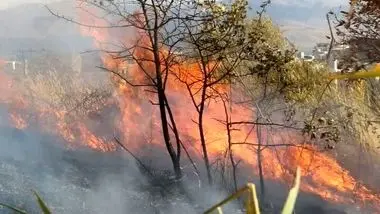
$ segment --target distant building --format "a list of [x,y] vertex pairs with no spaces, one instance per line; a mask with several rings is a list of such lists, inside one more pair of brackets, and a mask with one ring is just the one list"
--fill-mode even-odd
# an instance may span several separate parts
[[328,43],[317,43],[314,47],[312,51],[312,54],[308,55],[307,55],[303,52],[298,53],[298,58],[303,60],[304,61],[311,61],[326,62],[333,72],[337,72],[341,71],[342,67],[342,63],[344,59],[347,55],[349,51],[350,46],[346,45],[338,44],[333,45],[333,46],[330,51],[330,44]]
[[317,43],[315,47],[314,47],[312,51],[312,55],[313,55],[315,60],[319,60],[322,61],[327,59],[327,55],[329,50],[329,43]]
[[299,52],[297,57],[302,60],[305,61],[314,61],[315,57],[312,55],[307,55],[303,52]]

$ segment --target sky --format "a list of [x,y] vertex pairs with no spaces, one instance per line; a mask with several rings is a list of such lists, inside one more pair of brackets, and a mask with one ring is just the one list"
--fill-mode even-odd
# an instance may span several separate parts
[[[343,5],[347,5],[348,0],[272,0],[271,6],[269,10],[271,16],[276,20],[280,22],[286,21],[294,24],[298,22],[311,25],[315,25],[319,26],[325,22],[324,15],[328,10],[332,8],[336,8]],[[5,9],[10,7],[14,7],[22,4],[29,3],[45,3],[52,2],[58,0],[0,0],[0,9]],[[254,5],[264,0],[249,0]]]
[[268,10],[268,12],[272,18],[279,26],[288,39],[296,44],[299,50],[309,52],[317,42],[327,42],[326,35],[328,35],[328,27],[326,18],[326,14],[331,10],[335,11],[346,8],[349,0],[272,0],[272,3]]
[[[337,10],[339,7],[347,5],[349,0],[272,0],[272,3],[269,8],[268,12],[275,22],[275,23],[279,25],[288,38],[302,48],[309,49],[317,42],[323,41],[328,31],[327,24],[325,16],[328,11],[332,9]],[[27,3],[48,3],[58,0],[0,0],[0,9],[5,9]],[[263,0],[249,0],[251,7],[256,8]]]

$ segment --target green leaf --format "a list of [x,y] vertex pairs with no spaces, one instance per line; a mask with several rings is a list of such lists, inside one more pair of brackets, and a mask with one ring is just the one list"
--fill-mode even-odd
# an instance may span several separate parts
[[27,214],[27,212],[25,211],[12,206],[1,203],[0,202],[0,206],[4,207],[13,211],[20,214]]
[[299,167],[297,167],[296,177],[295,179],[295,183],[293,187],[289,192],[289,194],[282,211],[282,214],[292,214],[293,212],[296,201],[298,195],[300,184],[301,175],[300,171],[301,172]]
[[33,192],[37,199],[37,201],[40,207],[43,212],[43,214],[51,214],[51,212],[44,202],[38,194],[37,192],[33,191]]

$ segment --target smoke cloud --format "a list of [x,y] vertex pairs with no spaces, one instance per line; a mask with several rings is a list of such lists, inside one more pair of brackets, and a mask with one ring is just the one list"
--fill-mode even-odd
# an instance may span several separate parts
[[[128,154],[121,152],[107,153],[95,152],[85,148],[74,150],[65,149],[63,140],[56,137],[43,134],[37,129],[18,130],[10,127],[7,123],[8,117],[7,109],[3,107],[0,113],[1,122],[0,135],[0,144],[1,148],[0,155],[0,202],[20,207],[31,213],[38,213],[38,207],[31,190],[38,192],[54,213],[199,213],[208,206],[222,199],[226,194],[216,190],[197,189],[197,182],[183,180],[184,187],[169,180],[163,170],[153,170],[155,178],[145,173]],[[1,209],[0,213],[11,213]],[[165,162],[165,158],[160,159]]]

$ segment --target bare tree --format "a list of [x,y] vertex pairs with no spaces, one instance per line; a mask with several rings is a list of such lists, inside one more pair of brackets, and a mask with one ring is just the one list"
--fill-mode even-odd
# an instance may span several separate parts
[[[100,26],[83,23],[60,15],[49,9],[54,15],[85,27],[89,27],[105,29],[112,29],[116,28],[129,29],[137,33],[137,40],[131,44],[122,46],[119,51],[111,50],[103,50],[114,60],[123,63],[127,60],[133,61],[137,66],[140,74],[143,78],[137,81],[127,74],[116,67],[111,68],[106,66],[102,68],[112,73],[126,84],[132,87],[144,87],[147,91],[156,94],[157,100],[151,104],[159,106],[163,138],[177,177],[181,176],[180,164],[181,150],[180,134],[175,121],[175,117],[166,93],[168,82],[172,79],[168,76],[173,73],[173,67],[178,64],[184,59],[188,61],[189,57],[199,59],[203,77],[190,83],[188,88],[195,106],[199,114],[198,123],[201,143],[210,184],[212,183],[209,159],[207,151],[203,125],[203,116],[207,100],[211,98],[213,87],[226,79],[238,62],[235,58],[231,58],[232,54],[229,53],[230,59],[222,56],[228,51],[232,51],[231,39],[240,37],[243,27],[243,22],[246,16],[246,1],[235,1],[227,11],[223,11],[223,5],[219,5],[214,1],[208,1],[200,3],[183,0],[171,0],[162,2],[157,0],[138,0],[127,3],[123,1],[101,1],[81,0],[81,8],[91,7],[101,11],[104,25]],[[200,91],[201,101],[197,103],[192,85],[198,84],[199,79],[202,86]],[[214,35],[212,27],[217,27],[220,35]],[[187,49],[191,49],[191,54],[195,53],[196,55],[189,56]],[[230,24],[234,25],[227,29],[223,27]],[[128,9],[133,6],[135,10]],[[217,41],[222,38],[223,42]],[[240,30],[240,34],[235,31]],[[240,49],[240,54],[244,51]],[[204,44],[208,47],[203,48]],[[222,67],[224,71],[220,72]],[[174,135],[174,143],[172,139]]]
[[209,184],[213,183],[211,168],[207,147],[207,141],[204,128],[204,117],[207,102],[217,97],[217,88],[226,83],[226,80],[230,77],[234,70],[242,60],[243,50],[245,40],[244,29],[246,18],[246,10],[247,2],[243,0],[239,0],[229,4],[219,4],[214,1],[204,1],[197,3],[193,6],[192,13],[188,15],[187,19],[184,23],[186,37],[184,39],[185,46],[188,47],[188,51],[182,54],[187,62],[195,65],[191,72],[185,71],[173,72],[176,76],[186,87],[198,116],[195,122],[198,128],[200,144],[201,146]]
[[[172,0],[162,2],[153,0],[148,1],[138,0],[131,4],[137,9],[133,11],[128,11],[128,4],[123,1],[98,1],[82,0],[81,7],[90,6],[101,10],[105,17],[113,17],[104,22],[109,25],[99,26],[94,26],[64,17],[50,10],[53,14],[59,17],[86,27],[103,28],[131,28],[135,30],[140,38],[131,45],[122,47],[120,51],[105,51],[115,60],[124,61],[128,59],[137,64],[144,81],[137,81],[117,69],[106,67],[102,68],[112,73],[126,84],[132,87],[143,87],[157,95],[157,102],[151,102],[160,108],[162,131],[166,147],[171,158],[176,175],[180,178],[180,166],[181,146],[180,134],[177,128],[174,115],[168,100],[166,92],[167,84],[170,79],[169,75],[174,74],[185,84],[198,115],[197,123],[201,145],[209,183],[212,184],[211,166],[208,155],[204,130],[204,115],[207,101],[216,97],[215,90],[226,82],[241,61],[246,50],[244,44],[248,42],[245,32],[247,1],[243,0],[236,1],[230,4],[220,4],[215,1],[196,2]],[[200,72],[194,75],[179,71],[174,71],[173,66],[184,61],[197,63]],[[174,144],[170,138],[174,135]]]

